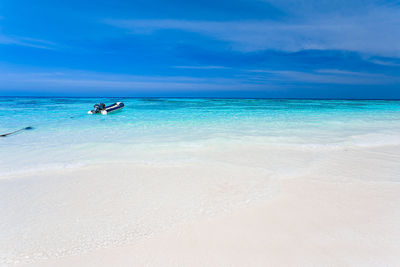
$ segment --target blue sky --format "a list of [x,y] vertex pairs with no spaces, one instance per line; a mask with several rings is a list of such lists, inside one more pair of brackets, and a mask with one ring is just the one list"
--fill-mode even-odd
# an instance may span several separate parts
[[188,96],[235,97],[322,98],[400,98],[400,1],[366,0],[311,0],[307,1],[281,0],[182,1],[178,0],[160,1],[99,0],[95,1],[1,0],[0,5],[0,95],[91,96]]

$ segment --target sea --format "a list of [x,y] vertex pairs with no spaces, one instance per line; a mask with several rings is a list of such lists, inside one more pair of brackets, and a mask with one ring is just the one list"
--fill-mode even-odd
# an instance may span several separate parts
[[[34,128],[0,139],[0,175],[49,168],[69,167],[95,162],[126,160],[130,149],[139,146],[167,145],[173,143],[200,144],[212,141],[232,142],[249,141],[259,142],[265,144],[300,147],[306,146],[324,148],[362,146],[374,146],[400,144],[400,101],[376,100],[305,100],[283,99],[225,99],[203,98],[72,98],[4,97],[0,100],[0,134],[11,132],[29,126]],[[107,115],[90,115],[86,112],[92,109],[93,105],[100,102],[111,104],[121,100],[126,107],[121,111]]]

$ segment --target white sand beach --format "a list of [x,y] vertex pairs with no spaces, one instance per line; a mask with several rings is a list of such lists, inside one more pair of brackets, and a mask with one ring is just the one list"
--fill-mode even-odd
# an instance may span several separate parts
[[[298,149],[244,144],[225,146],[206,146],[201,149],[184,146],[174,151],[174,157],[181,158],[179,162],[164,159],[157,163],[120,163],[98,164],[61,170],[45,171],[4,178],[2,197],[8,199],[8,205],[2,209],[7,218],[2,226],[1,247],[5,258],[18,260],[4,264],[20,266],[350,266],[397,266],[400,262],[400,187],[399,146],[382,146],[327,148],[304,148]],[[160,160],[166,155],[164,148],[152,153]]]
[[311,180],[301,179],[296,181],[288,180],[282,182],[282,194],[274,200],[249,208],[245,208],[228,215],[177,226],[165,233],[155,235],[148,239],[137,242],[131,245],[118,248],[102,249],[86,254],[42,262],[26,266],[397,266],[399,262],[400,213],[398,209],[400,202],[400,186],[389,184],[365,184],[357,182],[343,183],[318,182]]

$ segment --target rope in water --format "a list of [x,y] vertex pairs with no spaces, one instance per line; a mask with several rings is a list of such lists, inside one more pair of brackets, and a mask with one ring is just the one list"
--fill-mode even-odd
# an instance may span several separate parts
[[[27,130],[31,130],[35,129],[35,128],[31,126],[26,126],[28,127],[24,127],[15,131],[3,134],[0,135],[0,137],[6,137],[22,131]],[[79,116],[72,116],[68,118],[70,119],[80,117],[85,115],[79,115],[81,116],[77,115]],[[56,122],[62,121],[60,120],[64,120],[66,119],[61,119],[57,121]]]
[[6,137],[13,134],[17,133],[24,130],[28,130],[35,129],[31,126],[27,126],[29,127],[25,127],[15,131],[4,134],[1,134],[0,137]]

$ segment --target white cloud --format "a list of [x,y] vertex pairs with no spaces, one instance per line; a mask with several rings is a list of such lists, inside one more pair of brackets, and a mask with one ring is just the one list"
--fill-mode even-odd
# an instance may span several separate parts
[[[256,51],[268,49],[294,52],[306,49],[341,50],[347,50],[370,54],[400,57],[400,33],[399,29],[400,23],[400,8],[394,7],[371,5],[361,6],[361,1],[356,1],[360,6],[359,12],[354,12],[358,10],[352,4],[348,5],[356,9],[351,12],[347,9],[343,10],[318,12],[313,8],[305,9],[303,15],[290,16],[283,21],[272,21],[268,20],[254,21],[198,21],[169,19],[155,20],[120,20],[110,19],[103,21],[107,24],[126,29],[131,34],[150,34],[156,31],[171,29],[192,32],[208,36],[214,39],[229,42],[233,49],[243,51]],[[290,5],[290,1],[286,1],[286,9]]]
[[18,90],[27,88],[45,90],[50,89],[56,91],[60,89],[72,88],[79,88],[94,91],[115,90],[129,92],[140,92],[163,91],[167,92],[171,91],[180,91],[184,92],[197,91],[232,91],[245,89],[250,90],[268,89],[268,85],[262,84],[249,83],[246,79],[226,78],[197,78],[181,76],[148,76],[126,75],[120,75],[103,73],[76,71],[54,72],[17,72],[0,68],[0,91],[5,90],[14,89]]
[[368,61],[378,65],[393,67],[397,67],[400,66],[400,63],[398,62],[396,62],[392,60],[382,59],[373,59],[367,58],[369,59],[365,59]]
[[299,83],[311,85],[329,84],[358,85],[384,85],[400,83],[400,77],[379,74],[322,69],[308,72],[284,70],[235,70],[239,73],[231,78],[209,77],[203,77],[199,78],[182,76],[149,76],[127,75],[72,70],[56,71],[46,71],[18,70],[0,66],[0,92],[21,91],[28,90],[32,92],[46,92],[50,94],[61,91],[66,92],[74,92],[78,90],[84,93],[100,93],[111,94],[115,92],[128,95],[138,93],[142,94],[158,92],[163,93],[177,92],[188,93],[192,92],[255,91],[280,91],[292,88],[297,88]]
[[400,83],[400,77],[388,75],[365,72],[356,72],[331,69],[323,69],[306,72],[302,71],[282,70],[265,70],[256,69],[248,71],[259,75],[254,75],[252,79],[256,79],[260,82],[265,81],[288,82],[299,82],[315,84],[338,84],[361,85],[381,85],[396,84]]
[[44,49],[54,49],[56,46],[56,44],[52,42],[44,40],[27,37],[17,36],[13,36],[2,34],[0,31],[0,44],[11,45],[16,45],[30,47]]
[[183,69],[197,69],[202,70],[202,69],[206,70],[215,69],[230,69],[229,67],[221,66],[174,66],[174,68]]

